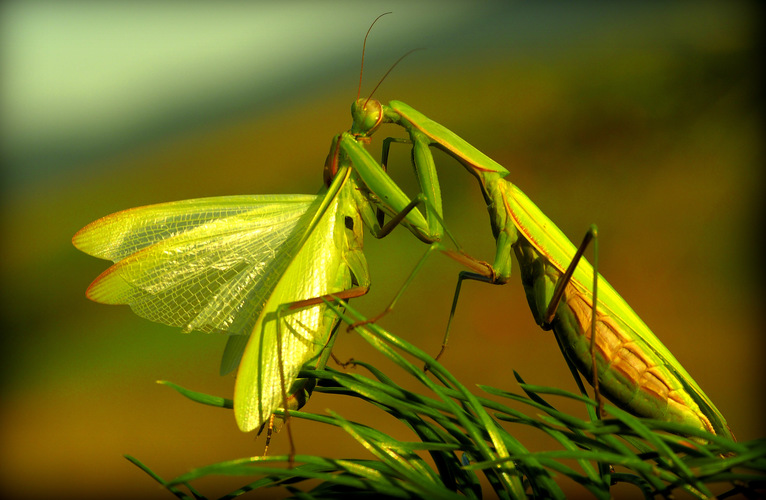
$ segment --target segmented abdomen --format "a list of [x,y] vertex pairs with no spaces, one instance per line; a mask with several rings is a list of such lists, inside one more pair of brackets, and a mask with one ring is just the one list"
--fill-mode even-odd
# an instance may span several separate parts
[[[674,374],[665,366],[660,358],[619,319],[603,313],[599,307],[595,318],[596,336],[595,347],[600,389],[610,401],[636,415],[692,425],[713,432],[714,428]],[[586,377],[588,382],[592,382],[592,359],[590,351],[591,321],[593,315],[591,294],[580,290],[570,282],[553,323],[553,329],[569,357]]]

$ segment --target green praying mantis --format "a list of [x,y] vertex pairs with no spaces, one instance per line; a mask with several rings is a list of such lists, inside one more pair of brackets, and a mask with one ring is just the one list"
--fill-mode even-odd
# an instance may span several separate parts
[[[456,252],[446,252],[472,269],[460,274],[453,311],[463,278],[503,284],[511,277],[511,251],[517,257],[528,302],[537,323],[545,330],[553,330],[563,354],[605,397],[636,415],[683,423],[733,438],[722,414],[680,364],[619,295],[581,255],[596,230],[592,229],[578,250],[523,192],[506,179],[510,172],[451,131],[398,100],[385,105],[372,98],[358,98],[352,105],[353,127],[334,138],[325,167],[325,188],[316,196],[240,196],[192,200],[150,206],[119,212],[86,226],[72,238],[76,247],[87,253],[116,262],[89,287],[88,297],[101,303],[128,303],[139,316],[190,330],[230,334],[221,365],[222,374],[239,367],[235,389],[235,418],[245,432],[261,426],[278,406],[300,406],[288,399],[302,394],[306,381],[297,380],[298,371],[306,362],[326,363],[327,345],[339,319],[323,299],[350,298],[366,293],[370,281],[362,247],[363,224],[378,238],[401,223],[421,241],[438,244],[443,235],[442,200],[431,147],[440,148],[464,166],[477,179],[486,202],[497,250],[491,265]],[[409,142],[422,194],[410,200],[385,172],[391,142]],[[381,125],[387,123],[403,127],[409,139],[385,139],[382,163],[378,163],[364,147]],[[383,226],[381,212],[393,218]],[[414,207],[424,206],[425,216]]]
[[[112,260],[116,263],[99,276],[88,289],[87,296],[98,303],[127,304],[140,316],[189,331],[220,332],[231,335],[221,363],[222,374],[240,366],[235,389],[235,417],[240,428],[245,432],[261,426],[289,394],[302,395],[300,382],[293,387],[299,368],[317,357],[338,320],[321,304],[290,308],[304,299],[351,290],[346,296],[365,293],[368,280],[367,267],[362,250],[360,210],[345,211],[357,192],[352,186],[348,168],[321,195],[241,196],[187,200],[130,209],[97,220],[76,233],[72,241],[77,248],[93,256]],[[327,255],[323,260],[315,259],[318,254]]]
[[[545,330],[553,330],[562,353],[594,386],[598,400],[600,392],[613,402],[636,415],[686,424],[732,438],[732,433],[720,411],[671,353],[603,277],[582,257],[584,250],[597,233],[595,226],[591,227],[580,247],[576,248],[563,233],[521,190],[507,179],[509,171],[451,131],[401,101],[392,101],[385,105],[374,98],[358,98],[352,105],[352,127],[334,139],[360,173],[361,179],[385,208],[388,193],[374,190],[385,174],[391,142],[406,142],[412,144],[412,159],[421,190],[421,194],[406,206],[419,202],[425,206],[426,223],[410,224],[409,229],[424,241],[438,242],[443,234],[441,193],[431,147],[442,150],[461,164],[477,179],[486,204],[496,245],[494,262],[490,265],[461,253],[447,252],[473,271],[460,273],[450,318],[454,313],[462,280],[471,279],[498,284],[507,283],[511,275],[512,252],[516,255],[527,300],[536,322]],[[385,138],[381,165],[376,169],[374,160],[364,147],[382,124],[395,124],[407,131],[408,139]]]
[[310,392],[310,381],[296,379],[301,366],[314,361],[319,368],[328,360],[330,337],[339,319],[321,298],[348,299],[365,294],[369,287],[368,266],[362,250],[364,224],[379,238],[401,223],[408,227],[424,226],[425,220],[388,176],[381,176],[375,190],[389,194],[386,208],[396,207],[401,212],[382,228],[359,180],[358,170],[350,168],[338,145],[334,143],[325,166],[325,186],[318,195],[261,195],[206,198],[158,204],[125,210],[97,220],[75,233],[72,244],[85,253],[115,262],[97,278],[86,291],[89,299],[106,304],[128,304],[139,316],[188,331],[217,332],[229,335],[220,366],[223,375],[239,367],[234,394],[235,419],[245,433],[262,426],[278,407],[300,408]]
[[[357,100],[352,106],[353,125],[350,131],[341,135],[341,141],[355,165],[367,163],[372,159],[363,146],[383,123],[396,124],[406,130],[413,147],[412,156],[426,209],[427,229],[426,239],[437,240],[441,238],[441,209],[440,190],[430,147],[441,149],[460,163],[477,179],[488,209],[492,231],[497,243],[494,262],[490,265],[463,255],[452,255],[473,269],[460,275],[455,300],[462,280],[467,278],[498,284],[506,283],[511,277],[511,251],[515,254],[520,266],[522,283],[535,320],[545,330],[553,330],[563,354],[611,401],[637,415],[686,424],[733,438],[722,414],[676,359],[613,288],[581,257],[585,247],[597,233],[592,227],[580,248],[576,248],[556,226],[520,189],[506,179],[508,171],[451,131],[400,101],[392,101],[386,105],[370,98]],[[384,146],[383,165],[387,162],[387,146]],[[599,296],[596,296],[594,282],[598,283]]]
[[338,138],[356,166],[373,160],[363,147],[382,124],[394,124],[403,128],[409,136],[406,141],[388,138],[384,143],[382,164],[386,165],[390,142],[407,142],[412,144],[412,158],[421,189],[421,199],[426,208],[427,225],[424,240],[438,241],[442,237],[441,196],[431,146],[441,150],[459,162],[477,179],[488,210],[496,247],[494,262],[490,265],[463,254],[447,252],[473,270],[460,274],[453,304],[454,312],[462,280],[471,279],[497,284],[507,283],[511,275],[511,252],[515,254],[521,270],[521,279],[530,308],[537,323],[545,330],[553,330],[563,355],[594,385],[596,391],[635,415],[686,424],[732,438],[732,434],[722,414],[671,353],[611,286],[593,268],[582,256],[585,248],[596,235],[596,227],[592,226],[578,250],[557,227],[521,190],[507,179],[510,172],[445,127],[400,101],[392,101],[386,105],[372,98],[356,100],[352,106],[353,127]]
[[[234,394],[235,418],[240,429],[246,432],[262,427],[278,407],[299,409],[310,394],[312,381],[296,379],[300,368],[309,362],[319,369],[327,362],[338,318],[322,298],[348,299],[368,293],[370,275],[362,249],[364,225],[375,237],[382,238],[400,223],[426,242],[424,218],[397,185],[373,162],[353,168],[339,141],[334,141],[325,164],[324,186],[317,195],[248,195],[193,199],[128,209],[99,219],[77,231],[72,240],[76,249],[115,263],[94,280],[85,294],[93,301],[108,304],[128,304],[139,316],[188,331],[228,334],[220,368],[222,376],[238,368]],[[384,210],[393,218],[384,227],[377,210]]]

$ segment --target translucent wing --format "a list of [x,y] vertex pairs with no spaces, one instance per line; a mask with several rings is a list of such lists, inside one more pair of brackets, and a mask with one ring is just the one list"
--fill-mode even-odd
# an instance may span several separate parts
[[283,376],[287,391],[303,365],[318,355],[339,318],[323,304],[291,310],[288,306],[294,302],[342,291],[357,283],[368,282],[366,262],[361,251],[361,217],[354,200],[358,193],[348,169],[338,174],[332,186],[321,195],[237,196],[189,200],[130,209],[99,219],[79,231],[72,240],[75,246],[86,253],[116,262],[93,282],[86,293],[94,301],[111,304],[128,304],[140,316],[190,331],[224,332],[238,337],[228,344],[221,367],[234,368],[242,357],[235,390],[235,413],[240,428],[247,431],[259,426],[282,402]]
[[322,197],[310,195],[283,195],[279,196],[238,196],[206,198],[159,204],[122,211],[95,221],[78,232],[72,240],[77,249],[98,257],[112,260],[116,263],[96,279],[86,293],[94,301],[111,304],[129,304],[136,314],[151,320],[182,328],[186,331],[223,332],[236,335],[250,332],[267,298],[292,259],[296,244],[303,237],[301,227],[311,221]]

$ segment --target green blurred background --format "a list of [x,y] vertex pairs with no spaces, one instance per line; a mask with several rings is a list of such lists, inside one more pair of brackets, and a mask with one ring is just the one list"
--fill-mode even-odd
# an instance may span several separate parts
[[[226,339],[156,325],[133,315],[129,308],[98,305],[85,300],[84,289],[108,265],[77,252],[69,242],[75,231],[94,219],[127,207],[194,197],[251,193],[315,193],[320,187],[322,166],[333,135],[350,127],[349,107],[357,92],[361,41],[371,21],[384,11],[395,11],[376,25],[370,37],[362,92],[367,94],[395,59],[412,48],[425,48],[404,59],[375,94],[380,100],[401,99],[453,130],[511,170],[510,178],[576,242],[593,221],[600,227],[601,271],[717,403],[740,440],[762,436],[764,381],[761,272],[763,159],[757,11],[753,4],[740,2],[483,4],[412,2],[236,3],[16,2],[2,4],[2,272],[3,364],[0,487],[5,498],[134,496],[168,498],[168,494],[121,456],[134,454],[166,478],[212,462],[262,453],[263,441],[238,432],[231,412],[195,405],[153,381],[164,378],[197,390],[230,397],[235,376],[218,377],[218,361]],[[444,363],[468,386],[481,383],[516,391],[514,368],[531,383],[575,389],[552,336],[536,328],[516,277],[504,288],[472,283],[465,285]],[[430,352],[438,351],[459,266],[441,256],[429,263],[397,309],[380,324]],[[488,260],[493,257],[493,241],[478,187],[459,165],[437,152],[447,221],[469,253]],[[366,244],[373,285],[370,294],[355,303],[367,316],[381,311],[426,248],[404,230]],[[341,433],[297,421],[293,430],[299,452],[342,457],[368,457],[363,449]],[[330,407],[345,417],[364,420],[406,440],[414,436],[370,407],[318,394],[306,408],[319,413]],[[366,359],[390,369],[360,338],[344,334],[335,345],[338,358]],[[412,194],[416,189],[404,147],[390,162],[393,175]],[[202,483],[203,492],[220,495],[246,482],[225,477]],[[533,432],[510,428],[532,450],[553,446]],[[274,454],[286,451],[282,434],[272,444]],[[384,133],[370,146],[376,157]]]

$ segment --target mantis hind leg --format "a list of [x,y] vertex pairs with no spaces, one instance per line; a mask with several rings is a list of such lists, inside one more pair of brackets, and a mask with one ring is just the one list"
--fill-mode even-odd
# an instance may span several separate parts
[[491,276],[474,272],[462,271],[458,275],[458,279],[456,287],[444,337],[443,338],[441,347],[434,359],[438,361],[446,349],[448,342],[451,325],[456,309],[462,285],[463,280],[473,280],[486,283],[497,284]]
[[[353,323],[347,327],[347,332],[366,324],[375,323],[387,314],[391,312],[405,291],[410,285],[429,257],[434,251],[438,250],[448,254],[460,255],[472,262],[479,262],[463,253],[457,241],[444,224],[442,219],[435,210],[429,207],[429,199],[421,193],[412,199],[404,209],[372,234],[377,238],[381,238],[387,235],[398,225],[404,221],[408,213],[417,206],[422,204],[430,210],[438,223],[444,230],[448,237],[458,249],[458,251],[449,250],[440,242],[432,242],[427,250],[415,266],[405,282],[385,309],[378,314],[366,320]],[[388,143],[393,142],[407,142],[399,139],[389,138],[384,142],[384,160],[388,159]],[[377,215],[379,224],[382,223],[384,213],[378,210]]]
[[593,287],[594,305],[594,320],[595,318],[596,290],[598,273],[597,269],[598,247],[596,239],[598,234],[597,226],[591,225],[584,237],[573,258],[564,274],[558,280],[554,292],[543,319],[543,329],[549,329],[555,316],[558,307],[563,297],[567,285],[568,285],[577,266],[589,244],[594,241],[594,283]]
[[[592,370],[592,377],[591,384],[594,389],[595,399],[597,403],[597,416],[600,417],[603,413],[603,400],[600,394],[598,379],[598,368],[595,355],[596,323],[596,316],[598,300],[597,294],[598,288],[598,231],[596,225],[591,225],[568,267],[558,280],[551,299],[546,310],[541,327],[547,330],[551,328],[558,308],[563,298],[566,287],[569,283],[576,268],[589,244],[593,241],[593,274],[592,297],[592,313],[590,327],[590,347]],[[566,359],[575,379],[579,381],[579,377],[576,370],[565,354]],[[564,352],[563,346],[559,343],[559,348]],[[584,392],[584,386],[579,388]]]
[[504,277],[498,276],[493,267],[489,264],[485,262],[474,258],[461,251],[455,251],[442,249],[443,253],[471,269],[473,271],[461,271],[458,275],[458,279],[455,290],[445,333],[440,350],[434,359],[438,361],[445,351],[448,343],[451,326],[456,310],[463,280],[471,280],[493,284],[503,284],[508,280]]
[[392,311],[396,304],[403,294],[404,292],[410,285],[433,251],[443,249],[443,246],[439,243],[432,243],[413,269],[403,285],[383,311],[372,317],[363,321],[358,321],[351,324],[347,327],[347,331],[351,331],[357,328],[357,327],[376,322]]

